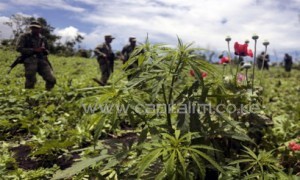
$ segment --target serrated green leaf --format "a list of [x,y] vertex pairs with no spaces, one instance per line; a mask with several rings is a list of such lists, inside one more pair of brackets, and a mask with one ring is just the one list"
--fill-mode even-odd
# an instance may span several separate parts
[[175,160],[176,152],[174,149],[173,151],[169,158],[166,162],[166,172],[168,176],[169,177],[174,174],[175,166]]
[[74,164],[70,167],[64,170],[60,170],[56,172],[51,180],[57,180],[62,179],[69,178],[74,175],[79,173],[86,168],[90,166],[95,164],[101,160],[111,157],[110,155],[103,155],[98,157],[85,159],[80,162]]
[[209,162],[217,169],[222,173],[225,174],[225,172],[219,164],[210,157],[204,153],[198,150],[194,149],[189,149],[189,151],[191,151],[197,154]]
[[154,150],[144,157],[142,159],[138,164],[137,166],[139,170],[138,171],[138,177],[141,177],[144,171],[149,167],[151,163],[155,161],[161,154],[163,150],[162,148],[157,148],[159,149]]

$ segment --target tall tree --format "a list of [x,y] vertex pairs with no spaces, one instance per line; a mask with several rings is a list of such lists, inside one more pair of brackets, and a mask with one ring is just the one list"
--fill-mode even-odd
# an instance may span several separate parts
[[19,14],[15,14],[11,16],[10,15],[10,20],[6,22],[2,23],[8,26],[12,29],[13,37],[11,38],[12,40],[12,44],[15,44],[16,41],[21,34],[25,32],[28,24],[29,24],[33,17],[23,16],[25,15]]

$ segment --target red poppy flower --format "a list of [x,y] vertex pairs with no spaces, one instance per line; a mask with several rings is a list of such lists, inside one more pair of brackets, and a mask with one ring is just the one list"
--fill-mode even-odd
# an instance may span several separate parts
[[[195,77],[195,73],[194,70],[190,70],[190,75],[193,77]],[[202,78],[204,78],[208,75],[207,74],[206,72],[202,72]]]
[[300,144],[295,144],[297,145],[293,146],[292,150],[295,151],[300,151]]
[[248,51],[247,47],[248,49],[248,44],[240,44],[237,42],[236,41],[234,45],[235,55],[243,56],[247,56],[248,55]]
[[290,142],[288,146],[289,146],[289,148],[293,151],[300,151],[300,144],[298,144],[293,141],[291,142]]
[[290,147],[288,148],[292,148],[295,144],[296,146],[296,142],[292,141],[291,141],[288,146]]
[[253,57],[253,53],[251,49],[248,49],[247,54],[247,56]]
[[229,58],[227,57],[222,57],[220,60],[220,64],[228,64],[229,62]]

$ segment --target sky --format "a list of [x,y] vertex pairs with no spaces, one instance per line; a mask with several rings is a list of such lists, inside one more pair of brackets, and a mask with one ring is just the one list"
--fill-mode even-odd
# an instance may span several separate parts
[[28,16],[41,17],[45,18],[50,25],[55,28],[54,33],[62,37],[60,41],[63,43],[67,40],[73,39],[77,34],[81,34],[84,38],[81,47],[89,49],[94,49],[96,45],[103,42],[103,35],[110,34],[117,38],[112,43],[113,50],[121,50],[124,45],[128,43],[128,38],[133,36],[137,38],[138,42],[143,43],[148,35],[149,39],[152,43],[163,43],[171,45],[177,45],[177,37],[181,38],[184,43],[194,43],[194,47],[204,48],[219,53],[227,50],[226,36],[232,37],[231,46],[232,49],[234,42],[244,43],[246,39],[250,40],[249,48],[254,49],[254,42],[251,38],[254,33],[259,36],[257,47],[258,53],[264,50],[263,41],[267,40],[271,43],[268,47],[268,53],[272,56],[271,60],[282,60],[284,52],[290,52],[296,59],[300,59],[300,0],[183,0],[0,0],[0,39],[11,37],[11,29],[2,23],[10,20],[10,16],[18,13]]

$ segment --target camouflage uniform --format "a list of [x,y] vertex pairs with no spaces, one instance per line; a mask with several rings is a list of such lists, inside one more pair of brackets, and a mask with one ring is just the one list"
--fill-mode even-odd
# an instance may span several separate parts
[[284,60],[284,64],[285,70],[286,72],[290,72],[292,68],[292,64],[293,64],[292,58],[289,54],[285,54]]
[[129,60],[130,54],[134,51],[135,47],[136,46],[132,46],[129,44],[125,46],[124,46],[122,50],[122,52],[121,52],[124,57],[124,62],[127,62]]
[[97,46],[94,51],[97,56],[97,60],[99,64],[101,72],[101,80],[100,84],[102,85],[106,85],[111,73],[112,71],[113,73],[114,52],[113,54],[112,49],[110,44],[105,42],[105,43],[102,44]]
[[262,69],[263,67],[261,66],[263,66],[264,52],[261,53],[261,54],[257,56],[257,63],[258,69]]
[[269,60],[269,56],[267,53],[266,56],[264,52],[262,52],[257,58],[257,63],[258,69],[265,69],[269,70],[269,66],[268,62],[271,60]]
[[[123,63],[125,63],[129,60],[131,53],[135,50],[136,46],[137,45],[134,45],[128,44],[124,46],[121,52],[122,56],[123,54],[124,60],[123,58]],[[127,70],[134,69],[138,67],[138,62],[136,61],[134,62],[125,69]],[[131,80],[133,78],[134,74],[130,74],[129,76],[128,74],[128,80]],[[134,38],[129,38],[129,41],[133,41],[132,40],[136,41],[136,39]]]
[[50,91],[54,86],[56,84],[56,80],[53,74],[51,66],[47,58],[47,54],[46,52],[42,53],[38,53],[34,52],[34,49],[37,48],[43,47],[47,50],[48,46],[46,39],[40,35],[38,36],[34,36],[31,31],[22,35],[21,35],[17,42],[17,51],[21,53],[23,57],[27,57],[24,59],[25,75],[26,79],[25,86],[26,89],[33,89],[35,85],[36,81],[36,73],[38,72],[43,78],[46,82],[45,88]]

